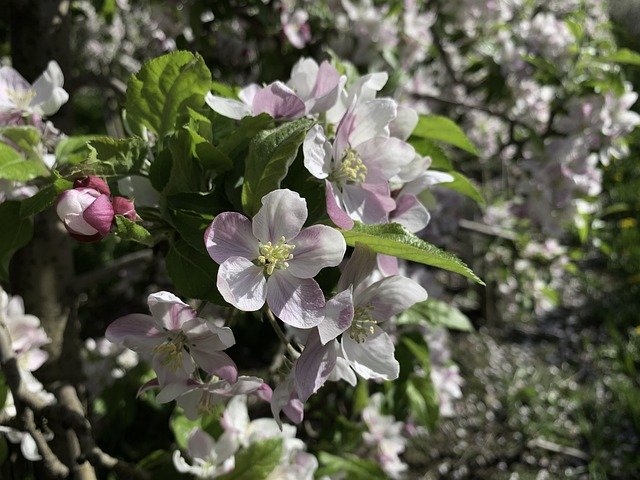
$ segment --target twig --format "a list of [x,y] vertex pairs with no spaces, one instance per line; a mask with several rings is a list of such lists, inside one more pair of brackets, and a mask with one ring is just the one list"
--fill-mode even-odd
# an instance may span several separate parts
[[589,455],[585,452],[575,448],[561,445],[550,441],[543,438],[536,438],[529,441],[527,445],[529,448],[534,447],[538,447],[543,449],[557,453],[563,454],[577,458],[586,461],[589,459]]
[[67,477],[69,473],[69,468],[61,462],[49,446],[43,434],[36,426],[33,411],[27,407],[22,410],[21,417],[25,430],[29,433],[35,442],[45,467],[49,474],[54,478],[58,478],[62,479]]
[[291,355],[293,355],[293,358],[297,358],[300,354],[291,344],[286,337],[286,336],[278,324],[273,314],[269,308],[265,306],[265,313],[272,327]]

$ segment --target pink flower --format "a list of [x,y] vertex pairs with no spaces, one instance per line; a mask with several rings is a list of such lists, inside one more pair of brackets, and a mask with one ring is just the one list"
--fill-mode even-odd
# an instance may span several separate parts
[[291,13],[285,11],[282,13],[280,18],[283,32],[293,47],[301,50],[311,39],[311,30],[308,22],[309,16],[306,11],[298,9]]
[[302,229],[307,216],[306,201],[297,193],[287,189],[279,189],[262,197],[262,206],[252,220],[237,212],[226,212],[217,216],[205,233],[205,244],[210,257],[220,265],[217,278],[217,286],[224,299],[237,308],[244,311],[258,311],[265,303],[284,322],[297,328],[310,328],[322,322],[322,312],[325,302],[322,290],[313,278],[324,267],[337,266],[344,256],[346,245],[343,236],[333,228],[321,224]]

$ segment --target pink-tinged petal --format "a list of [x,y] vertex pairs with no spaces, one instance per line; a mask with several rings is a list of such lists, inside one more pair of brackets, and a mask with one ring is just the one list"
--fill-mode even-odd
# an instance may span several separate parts
[[288,403],[283,406],[282,410],[289,419],[295,424],[300,424],[304,417],[304,405],[302,401],[296,398],[292,398]]
[[295,390],[295,382],[290,374],[286,380],[277,386],[273,392],[271,400],[271,410],[274,418],[279,426],[283,426],[280,417],[280,412],[284,411],[285,415],[294,423],[300,423],[304,415],[304,404],[297,398]]
[[279,189],[269,193],[262,198],[262,206],[254,217],[252,223],[252,227],[253,235],[263,243],[271,242],[275,244],[283,237],[288,241],[296,237],[300,232],[308,216],[306,200],[297,193],[288,189]]
[[107,183],[101,178],[96,176],[91,175],[86,177],[80,178],[75,180],[73,184],[74,188],[88,188],[93,189],[103,194],[107,195],[111,195],[110,189]]
[[151,390],[158,389],[160,388],[160,384],[157,378],[154,378],[144,383],[138,390],[136,397],[139,397],[144,393]]
[[418,232],[426,227],[430,220],[430,215],[426,208],[418,199],[415,195],[400,195],[396,200],[396,209],[390,214],[390,221],[401,224],[411,232]]
[[317,113],[327,111],[337,102],[339,93],[342,86],[347,77],[341,77],[340,73],[326,60],[320,65],[314,87],[310,95],[316,100],[308,113]]
[[292,119],[300,117],[305,114],[305,106],[303,102],[291,89],[281,82],[277,81],[258,91],[253,98],[253,115],[257,115],[261,113],[267,113],[275,119]]
[[199,399],[202,391],[201,388],[201,384],[194,381],[184,380],[180,382],[169,383],[162,387],[160,391],[155,398],[159,403],[166,403],[174,400],[179,397],[183,396],[189,392],[193,392],[197,394]]
[[0,109],[5,110],[13,110],[16,106],[14,96],[15,92],[20,93],[29,91],[31,89],[31,85],[23,78],[21,74],[11,67],[7,66],[0,67]]
[[284,322],[294,327],[305,329],[315,327],[322,321],[325,302],[323,293],[316,281],[312,279],[301,279],[293,276],[285,270],[276,270],[269,278],[267,284],[267,303],[274,314]]
[[354,309],[352,293],[352,289],[349,288],[337,294],[332,298],[326,302],[324,320],[317,327],[321,343],[324,345],[337,337],[349,328],[352,322],[354,314]]
[[424,172],[411,181],[405,184],[401,190],[401,195],[410,194],[418,195],[426,189],[431,186],[442,183],[454,182],[454,177],[448,173],[433,170],[429,170]]
[[116,215],[123,215],[128,219],[132,221],[136,221],[137,215],[134,204],[130,199],[122,197],[117,196],[113,198],[112,203],[115,216]]
[[163,291],[148,295],[147,301],[151,314],[156,321],[159,328],[164,328],[168,330],[180,330],[184,324],[195,317],[196,313],[192,308],[170,292]]
[[331,166],[331,147],[324,134],[323,128],[319,125],[315,125],[308,131],[303,144],[304,164],[308,171],[315,177],[321,179],[327,178],[329,174]]
[[379,136],[389,136],[389,131],[388,124],[396,117],[397,109],[397,105],[394,100],[382,98],[367,101],[362,103],[358,103],[353,113],[355,118],[353,126],[348,138],[351,146],[356,147],[367,140]]
[[300,98],[306,100],[311,97],[311,93],[314,88],[319,68],[317,62],[312,58],[301,57],[294,65],[291,72],[291,77],[287,84]]
[[290,242],[296,247],[293,251],[293,257],[289,262],[288,273],[300,278],[311,278],[317,275],[322,268],[329,267],[333,267],[339,265],[343,258],[346,250],[346,244],[343,235],[334,228],[323,225],[315,225],[304,229]]
[[220,264],[232,257],[240,256],[253,261],[259,254],[259,242],[253,234],[251,221],[245,216],[235,212],[226,212],[218,215],[206,231],[204,237],[206,249],[213,260]]
[[244,117],[252,115],[252,110],[250,106],[238,100],[213,95],[210,91],[205,95],[205,101],[209,107],[222,116],[238,120]]
[[357,378],[355,374],[348,361],[344,357],[340,356],[342,351],[340,345],[336,340],[332,343],[335,347],[335,349],[339,351],[339,355],[337,358],[336,365],[334,369],[328,379],[330,381],[334,381],[336,382],[344,380],[352,386],[355,386],[357,383]]
[[355,300],[356,308],[360,306],[369,306],[373,307],[371,314],[376,321],[380,322],[385,321],[411,307],[416,303],[427,300],[428,296],[426,291],[418,284],[414,281],[405,277],[399,276],[387,277],[373,284],[364,290]]
[[191,330],[183,329],[186,333],[190,343],[195,344],[201,348],[211,351],[220,351],[235,345],[235,339],[232,330],[228,327],[219,327],[209,321],[204,321],[200,319],[195,319],[203,328],[198,327]]
[[119,318],[110,324],[106,329],[105,336],[110,342],[125,346],[137,352],[148,352],[163,341],[165,336],[157,327],[155,321],[151,316],[142,314],[130,314]]
[[264,382],[256,392],[256,395],[262,400],[267,402],[271,402],[273,391],[269,385],[265,383]]
[[369,285],[371,283],[368,280],[377,265],[377,254],[370,248],[359,243],[355,248],[351,256],[344,267],[336,288],[340,291],[347,289],[351,286],[355,289],[363,284]]
[[295,385],[298,397],[302,402],[306,402],[308,398],[316,392],[323,385],[333,369],[336,362],[336,353],[334,348],[322,344],[317,329],[312,329],[308,337],[304,350],[296,362],[295,375]]
[[365,379],[394,380],[398,378],[399,374],[399,364],[394,356],[394,345],[389,335],[377,326],[374,326],[374,333],[367,336],[365,340],[359,343],[346,334],[342,336],[342,348],[344,356],[356,373]]
[[203,459],[203,460],[208,458],[214,450],[216,446],[215,440],[208,434],[199,428],[195,428],[189,436],[187,443],[189,454],[192,458]]
[[190,351],[197,365],[208,373],[213,374],[232,383],[236,383],[238,376],[238,371],[236,366],[232,359],[227,354],[222,352],[210,351],[195,346],[191,346]]
[[395,209],[395,200],[391,198],[388,185],[361,184],[359,185],[344,185],[342,192],[342,201],[346,211],[352,219],[360,221],[366,224],[375,224],[388,223],[388,214]]
[[97,230],[101,235],[106,235],[111,229],[114,217],[114,210],[109,196],[102,194],[83,212],[83,218],[89,225]]
[[249,106],[252,105],[255,96],[257,92],[261,90],[262,87],[255,83],[251,83],[239,91],[238,98],[244,103]]
[[333,145],[333,156],[337,161],[343,157],[345,149],[350,146],[349,138],[355,127],[356,117],[355,119],[354,110],[357,104],[353,103],[347,110],[340,121],[336,129],[336,133]]
[[[372,168],[376,171],[381,173],[385,180],[388,180],[398,173],[404,167],[412,162],[415,157],[415,151],[413,147],[407,143],[396,138],[374,137],[358,145],[356,149],[367,168]],[[369,176],[367,176],[367,182],[370,183]]]
[[335,225],[346,230],[352,229],[354,224],[353,220],[341,207],[338,200],[338,197],[330,181],[326,181],[325,186],[325,193],[327,213]]
[[99,192],[93,189],[88,189],[80,188],[68,190],[60,194],[57,200],[56,208],[56,212],[58,216],[63,222],[69,232],[79,235],[95,235],[100,233],[96,229],[86,222],[83,216],[84,211],[100,196]]
[[152,358],[151,365],[156,374],[161,387],[170,384],[178,382],[183,382],[190,378],[196,368],[196,365],[190,354],[183,348],[180,353],[169,356],[163,352],[155,352]]
[[263,271],[264,269],[256,266],[250,261],[242,257],[231,257],[221,264],[218,272],[217,281],[217,285],[218,289],[225,300],[237,308],[244,311],[257,311],[263,306],[267,297],[267,283]]
[[396,118],[389,124],[390,131],[390,135],[401,140],[407,140],[414,130],[418,122],[419,118],[417,112],[413,109],[408,107],[398,106]]
[[383,275],[386,276],[399,275],[399,268],[398,261],[397,257],[381,254],[377,254],[377,262],[378,268]]

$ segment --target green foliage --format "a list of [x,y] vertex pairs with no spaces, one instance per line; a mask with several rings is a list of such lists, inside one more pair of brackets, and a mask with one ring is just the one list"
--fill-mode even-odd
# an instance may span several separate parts
[[4,138],[11,144],[16,146],[18,150],[22,152],[28,159],[35,160],[41,160],[41,151],[40,147],[41,135],[39,131],[34,127],[30,126],[10,126],[0,128],[0,137]]
[[446,172],[454,177],[454,181],[438,184],[444,187],[454,190],[470,198],[480,205],[485,207],[486,202],[482,194],[470,179],[458,172],[453,171]]
[[443,326],[450,329],[468,332],[475,331],[468,317],[455,307],[443,301],[430,299],[414,305],[398,317],[397,323],[402,324],[428,324],[434,326]]
[[40,158],[30,158],[26,159],[17,151],[5,143],[0,142],[0,179],[24,182],[40,176],[45,176],[50,173]]
[[366,225],[356,222],[352,230],[340,230],[348,246],[354,246],[359,243],[364,244],[376,252],[437,267],[463,275],[484,286],[484,283],[461,260],[451,253],[444,251],[412,234],[399,224]]
[[29,217],[41,212],[53,205],[58,195],[64,191],[73,187],[73,183],[63,178],[58,177],[52,184],[40,189],[40,191],[33,196],[25,199],[20,202],[20,216],[23,218]]
[[148,246],[154,246],[154,240],[151,234],[142,226],[121,215],[115,215],[115,228],[114,233],[122,239],[136,242]]
[[134,137],[123,139],[115,139],[108,137],[95,137],[88,142],[89,154],[87,160],[88,163],[96,162],[100,163],[105,173],[112,173],[121,174],[138,172],[147,154],[147,149],[146,142],[140,138]]
[[188,108],[200,108],[204,103],[204,96],[209,90],[212,81],[210,72],[201,56],[187,51],[177,51],[162,56],[145,63],[139,72],[129,79],[126,100],[127,119],[130,125],[135,124],[145,126],[161,138],[174,130],[177,118],[181,114],[186,114]]
[[602,57],[596,57],[596,60],[607,62],[624,64],[636,66],[640,66],[640,53],[634,51],[627,48],[621,48],[614,52],[613,54]]
[[88,144],[90,141],[98,137],[94,135],[82,135],[80,136],[72,136],[64,138],[56,145],[55,154],[57,165],[71,164],[72,165],[80,163],[86,160],[90,152]]
[[443,149],[434,142],[426,138],[412,137],[408,140],[418,153],[423,156],[429,156],[432,161],[430,168],[437,170],[447,171],[448,172],[453,170],[453,166]]
[[269,475],[279,464],[283,449],[282,438],[273,438],[253,443],[236,454],[235,463],[235,467],[233,471],[219,477],[222,480],[265,480]]
[[479,153],[476,148],[463,131],[457,124],[448,118],[436,115],[429,115],[425,116],[421,116],[416,127],[412,133],[413,136],[443,142],[457,147],[465,151],[474,155],[478,155]]
[[384,480],[388,478],[379,465],[373,461],[361,458],[356,455],[348,453],[341,457],[325,452],[320,452],[318,458],[321,465],[317,472],[317,476],[341,474],[347,474],[348,479],[359,480]]
[[298,152],[307,132],[315,124],[312,120],[300,119],[269,130],[260,132],[251,143],[248,156],[245,162],[244,182],[242,192],[242,203],[244,210],[248,215],[253,216],[260,209],[262,197],[272,191],[279,188]]
[[4,280],[8,280],[8,270],[10,261],[15,251],[24,246],[30,241],[33,235],[33,223],[32,218],[24,218],[20,215],[21,203],[16,201],[5,201],[0,206],[0,225],[4,225],[0,230],[0,279]]
[[170,426],[179,448],[183,449],[187,449],[188,440],[190,433],[196,428],[200,428],[215,438],[219,436],[222,432],[222,428],[219,424],[219,419],[224,408],[224,404],[218,404],[214,406],[214,413],[199,417],[197,420],[190,420],[184,416],[181,412],[177,412],[171,417]]
[[216,283],[218,266],[206,253],[202,253],[191,246],[185,240],[181,239],[173,243],[165,259],[167,271],[179,293],[187,297],[207,300],[217,304],[225,304],[216,287]]

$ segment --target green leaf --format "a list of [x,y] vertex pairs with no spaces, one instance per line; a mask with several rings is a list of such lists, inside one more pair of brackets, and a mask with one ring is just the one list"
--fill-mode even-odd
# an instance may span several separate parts
[[216,287],[218,265],[207,255],[200,252],[191,247],[185,240],[181,239],[173,243],[165,259],[167,271],[177,290],[183,295],[187,297],[207,300],[217,304],[225,304]]
[[416,304],[399,316],[397,320],[399,324],[428,324],[436,326],[443,326],[450,329],[471,332],[475,330],[468,317],[455,307],[443,301],[432,299]]
[[88,144],[91,140],[98,138],[96,135],[84,135],[82,136],[73,136],[62,139],[57,145],[55,149],[55,154],[57,165],[68,164],[77,164],[86,160],[90,152]]
[[7,140],[14,145],[18,147],[18,149],[26,154],[28,158],[40,159],[39,145],[41,140],[41,134],[34,126],[13,126],[11,127],[4,127],[0,129],[0,136]]
[[242,203],[245,213],[252,216],[260,209],[262,197],[272,191],[279,188],[298,152],[308,130],[315,122],[307,119],[300,119],[283,125],[273,129],[260,132],[251,143],[248,156],[245,162],[244,182],[242,192]]
[[425,376],[413,376],[407,381],[405,393],[407,397],[410,409],[422,425],[431,430],[435,429],[439,416],[439,404],[437,392],[428,374]]
[[376,252],[429,265],[463,275],[484,286],[483,281],[478,277],[456,256],[420,239],[400,225],[395,223],[380,225],[364,225],[356,221],[352,230],[340,230],[348,246],[354,246],[358,243],[364,244]]
[[209,221],[213,220],[214,216],[224,211],[231,210],[230,206],[226,204],[222,193],[217,191],[210,192],[197,192],[179,193],[167,196],[167,207],[178,210],[186,210],[199,213],[210,216]]
[[622,48],[610,55],[602,57],[597,57],[593,58],[597,61],[626,64],[631,65],[640,66],[640,53],[631,50],[626,48]]
[[389,479],[378,464],[371,460],[361,458],[353,454],[345,454],[343,458],[326,452],[320,452],[318,456],[319,463],[323,466],[317,472],[318,476],[339,474],[340,475],[347,474],[347,478],[351,480],[384,480]]
[[129,79],[125,104],[129,123],[137,123],[145,126],[161,137],[173,131],[177,119],[180,114],[187,113],[189,108],[200,108],[204,103],[204,96],[209,90],[211,83],[211,74],[202,57],[186,51],[177,51],[162,56],[145,63],[139,72]]
[[7,179],[7,180],[24,182],[40,176],[45,176],[49,175],[49,171],[42,161],[38,158],[25,159],[20,153],[5,143],[0,142],[0,179]]
[[[203,214],[192,211],[179,209],[169,209],[167,213],[172,224],[182,239],[186,241],[193,249],[206,256],[206,251],[204,243],[204,232],[211,223],[213,216],[207,215],[206,218]],[[187,194],[180,194],[181,197]],[[168,198],[174,198],[172,196]]]
[[233,471],[219,477],[220,480],[264,480],[273,472],[280,462],[282,451],[282,444],[283,440],[280,438],[273,438],[253,443],[236,454],[235,463],[235,467]]
[[456,171],[448,171],[446,172],[455,178],[452,182],[446,182],[438,184],[439,186],[453,190],[454,190],[470,198],[482,206],[486,206],[486,202],[482,194],[476,186],[464,175]]
[[21,201],[20,212],[21,218],[32,216],[48,208],[53,205],[57,197],[60,193],[73,187],[73,183],[63,178],[57,178],[52,184],[43,188],[33,196],[25,199]]
[[108,137],[95,137],[89,141],[88,146],[91,156],[101,163],[108,165],[112,168],[114,173],[122,174],[127,173],[138,173],[147,153],[147,149],[146,142],[140,138],[134,137],[123,139],[116,139]]
[[423,156],[428,156],[431,158],[432,162],[429,168],[448,172],[453,169],[453,165],[446,155],[442,148],[432,141],[425,138],[415,137],[412,136],[409,140],[409,143],[415,148],[416,152]]
[[233,167],[233,161],[221,150],[208,141],[197,132],[190,128],[186,128],[191,136],[192,144],[192,153],[201,163],[205,170],[211,170],[217,173],[222,173],[232,169]]
[[167,184],[162,191],[165,195],[182,192],[190,192],[199,191],[202,177],[202,169],[198,161],[194,158],[193,151],[193,144],[191,134],[185,129],[181,129],[168,139],[168,146],[172,159],[171,168]]
[[189,436],[194,429],[200,427],[200,419],[194,420],[190,420],[181,414],[174,414],[170,420],[170,427],[174,434],[174,436],[179,448],[183,449],[187,449],[187,442]]
[[30,241],[33,235],[33,223],[31,218],[21,218],[20,213],[21,203],[16,201],[5,201],[0,206],[0,225],[4,225],[0,230],[0,279],[8,280],[8,270],[10,261],[15,251],[24,246]]
[[472,154],[477,155],[479,154],[477,149],[458,125],[448,118],[436,115],[429,115],[425,116],[421,116],[416,127],[412,133],[413,136],[440,141],[455,146]]
[[130,220],[122,215],[115,215],[115,228],[114,233],[122,239],[136,242],[148,246],[154,246],[154,240],[151,234],[142,226]]

